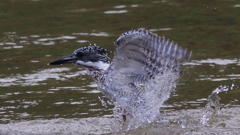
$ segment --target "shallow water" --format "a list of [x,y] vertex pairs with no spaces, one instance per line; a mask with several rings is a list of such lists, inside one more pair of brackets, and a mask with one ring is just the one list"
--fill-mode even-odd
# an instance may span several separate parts
[[[239,118],[240,82],[240,61],[239,57],[240,43],[240,34],[239,1],[233,1],[221,0],[217,2],[211,1],[180,1],[176,0],[166,1],[115,1],[80,1],[54,0],[50,1],[38,0],[13,0],[11,1],[0,2],[0,57],[1,61],[0,72],[0,134],[7,134],[79,134],[88,133],[97,134],[114,132],[111,126],[115,123],[112,117],[113,111],[113,105],[103,106],[101,101],[106,99],[97,89],[91,78],[87,75],[83,68],[66,65],[59,67],[47,66],[48,62],[67,55],[77,48],[91,44],[96,44],[109,50],[114,51],[113,43],[121,33],[131,29],[140,28],[148,29],[160,35],[167,37],[194,52],[191,60],[183,65],[184,73],[175,91],[161,109],[163,120],[158,123],[149,124],[139,128],[128,131],[119,131],[114,134],[123,134],[127,133],[138,134],[142,132],[149,134],[196,134],[227,133],[231,134],[240,132]],[[219,93],[221,108],[217,114],[211,115],[212,121],[206,125],[200,122],[206,115],[205,107],[208,98],[217,87],[228,86],[227,90]]]

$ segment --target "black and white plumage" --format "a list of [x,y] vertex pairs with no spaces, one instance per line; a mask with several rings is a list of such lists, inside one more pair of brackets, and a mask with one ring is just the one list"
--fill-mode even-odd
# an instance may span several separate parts
[[88,70],[89,76],[90,74],[98,85],[100,91],[109,98],[113,102],[118,103],[121,101],[124,105],[134,106],[136,107],[147,102],[146,99],[144,90],[152,91],[146,86],[151,83],[153,79],[157,83],[156,77],[160,78],[167,72],[173,73],[175,76],[179,76],[180,72],[181,72],[179,64],[180,61],[186,61],[191,57],[191,52],[185,49],[183,49],[173,42],[159,36],[148,31],[138,29],[140,30],[131,30],[122,34],[115,43],[116,47],[115,53],[111,64],[108,57],[109,51],[100,47],[96,46],[91,46],[83,47],[78,49],[68,56],[49,63],[49,65],[55,65],[69,63],[84,66]]

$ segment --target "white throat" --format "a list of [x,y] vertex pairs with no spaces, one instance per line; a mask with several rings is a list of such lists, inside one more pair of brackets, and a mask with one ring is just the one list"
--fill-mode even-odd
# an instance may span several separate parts
[[105,70],[103,71],[107,70],[107,69],[110,65],[110,63],[105,63],[101,61],[93,62],[87,61],[89,62],[84,62],[79,60],[75,62],[79,65],[94,67],[97,69],[101,70]]

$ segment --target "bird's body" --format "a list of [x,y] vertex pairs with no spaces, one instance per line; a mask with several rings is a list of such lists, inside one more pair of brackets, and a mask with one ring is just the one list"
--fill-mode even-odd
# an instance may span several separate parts
[[[127,106],[131,108],[134,108],[150,106],[155,100],[148,102],[148,92],[156,92],[156,99],[161,94],[160,90],[163,86],[158,87],[159,90],[154,90],[148,85],[160,85],[160,81],[167,80],[170,86],[166,89],[172,89],[176,85],[171,85],[171,83],[175,83],[179,76],[181,71],[179,65],[179,61],[187,61],[192,53],[181,48],[176,44],[164,38],[145,30],[132,30],[122,34],[115,43],[116,47],[115,53],[111,64],[108,57],[109,51],[97,46],[91,46],[79,48],[70,55],[64,58],[48,63],[51,65],[69,63],[83,66],[87,69],[89,74],[95,81],[98,85],[99,90],[118,106]],[[169,80],[169,75],[165,78],[168,73],[175,76],[173,80]]]

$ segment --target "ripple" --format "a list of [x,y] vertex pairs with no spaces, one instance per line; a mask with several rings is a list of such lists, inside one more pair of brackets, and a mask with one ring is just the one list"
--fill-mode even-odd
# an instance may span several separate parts
[[114,6],[114,8],[125,8],[127,6],[125,5],[117,5],[119,6]]
[[[31,86],[42,85],[46,85],[46,83],[41,82],[44,81],[51,78],[51,79],[62,80],[67,80],[70,78],[76,77],[82,74],[86,74],[86,71],[68,72],[68,73],[63,75],[62,71],[63,72],[65,72],[70,70],[70,68],[55,68],[51,69],[47,69],[41,70],[31,74],[26,74],[22,75],[18,74],[19,75],[4,78],[0,78],[0,87],[16,86]],[[79,88],[75,87],[70,87],[73,89],[78,89],[79,91]],[[59,87],[62,88],[64,87]],[[67,88],[69,88],[68,86]]]
[[58,105],[65,104],[65,102],[55,102],[54,104]]
[[[113,119],[105,118],[94,118],[74,119],[66,119],[60,118],[62,119],[44,120],[37,120],[21,122],[5,124],[1,124],[0,127],[0,134],[27,134],[27,135],[34,134],[101,134],[108,133],[112,130],[110,126],[114,123]],[[28,116],[28,114],[21,114],[24,115]],[[99,128],[102,127],[104,128]]]
[[61,39],[75,39],[77,37],[73,36],[61,36]]
[[13,48],[18,48],[16,49],[20,48],[23,48],[23,46],[13,46]]
[[40,35],[30,35],[30,37],[36,38],[40,37]]
[[80,33],[71,33],[74,35],[91,35],[88,33],[78,32]]
[[72,105],[80,105],[84,103],[80,101],[76,102],[77,101],[69,103]]
[[16,45],[16,43],[10,42],[5,42],[4,45]]
[[240,7],[240,4],[237,4],[232,7]]
[[[85,33],[79,32],[81,33],[71,33],[74,35],[84,35],[97,36],[109,36],[109,34],[105,32],[101,32],[95,33],[97,32],[89,33]],[[82,40],[84,42],[87,40]]]
[[41,42],[44,41],[56,40],[69,39],[74,39],[77,37],[71,36],[59,36],[61,37],[49,38],[41,38],[37,40]]
[[34,63],[38,63],[40,61],[38,60],[31,60],[30,62]]
[[195,80],[197,81],[207,81],[205,80],[212,81],[218,81],[233,80],[240,79],[240,75],[238,74],[228,74],[230,75],[225,75],[222,77],[218,75],[199,75],[200,78],[198,79]]
[[196,65],[209,64],[224,65],[232,64],[236,64],[240,65],[240,61],[236,58],[234,59],[213,59],[199,60],[193,60],[184,64],[185,65]]
[[127,13],[129,11],[125,10],[112,10],[110,11],[105,11],[104,14],[116,14]]
[[132,5],[130,6],[132,7],[138,7],[140,5],[134,4]]
[[33,72],[35,73],[29,74],[25,74],[23,75],[19,74],[17,75],[4,78],[0,78],[0,87],[4,87],[16,85],[25,86],[32,86],[46,84],[41,82],[51,78],[53,78],[57,80],[66,80],[73,77],[79,76],[79,74],[85,74],[86,71],[80,71],[72,73],[68,73],[67,75],[62,76],[63,73],[61,72],[65,72],[70,70],[70,68],[54,68],[50,69],[46,69],[38,71]]
[[173,29],[171,28],[161,28],[157,29],[150,29],[149,31],[153,32],[158,31],[168,31]]
[[[6,46],[2,49],[22,48],[26,45],[36,44],[43,45],[55,45],[57,41],[58,42],[67,42],[68,40],[72,40],[77,38],[77,37],[69,35],[63,36],[51,37],[50,38],[48,34],[47,37],[42,36],[38,35],[22,36],[18,36],[15,31],[14,33],[5,33],[5,37],[2,39],[2,43],[0,43],[1,46]],[[12,46],[14,47],[9,47]]]
[[[87,36],[100,36],[105,37],[109,36],[109,34],[105,32],[95,32],[93,29],[93,32],[86,33],[86,32],[73,33],[70,35],[53,36],[49,34],[45,35],[38,35],[20,36],[16,34],[18,33],[14,32],[8,32],[4,33],[5,35],[0,41],[0,46],[2,46],[2,48],[6,50],[13,49],[18,49],[33,45],[33,44],[37,45],[41,45],[48,46],[55,45],[58,43],[63,43],[68,42],[68,41],[77,39],[80,34],[82,39],[82,35]],[[81,40],[76,40],[77,43],[84,43],[89,42],[88,40],[80,39]]]
[[78,43],[85,43],[89,41],[86,40],[77,40]]
[[11,49],[13,47],[3,47],[3,49]]
[[90,33],[90,35],[95,36],[110,36],[108,34],[104,32],[99,32],[101,33]]
[[72,90],[86,90],[81,88],[82,87],[77,87],[70,86],[66,87],[58,87],[50,89],[49,90],[55,91],[63,89]]
[[235,78],[199,78],[201,79],[196,79],[196,81],[206,81],[204,80],[213,81],[222,81],[234,79]]
[[[47,120],[36,120],[12,122],[7,124],[0,124],[0,134],[28,134],[26,135],[35,134],[45,134],[43,135],[52,134],[187,134],[222,134],[239,134],[240,122],[239,124],[240,118],[239,114],[240,108],[238,107],[233,108],[225,108],[221,109],[219,114],[214,114],[214,121],[212,121],[210,126],[204,126],[200,123],[201,119],[206,112],[202,110],[196,109],[190,109],[177,111],[173,111],[167,112],[168,119],[164,118],[158,122],[146,125],[140,128],[126,131],[122,131],[117,124],[115,119],[106,117],[86,118],[65,119],[63,118]],[[19,113],[24,117],[29,117],[29,113]],[[0,120],[8,120],[9,115],[6,115],[6,117]],[[92,109],[93,112],[97,110]],[[62,104],[59,101],[58,104]],[[60,114],[56,114],[57,117]]]
[[[217,71],[222,73],[220,74],[209,74],[205,75],[203,74],[205,73],[197,75],[200,77],[195,81],[218,81],[235,80],[240,79],[240,76],[237,72],[236,74],[233,72],[231,74],[228,73],[222,74],[224,72],[228,72],[228,69],[232,69],[232,72],[233,71],[237,71],[233,69],[235,69],[239,68],[235,66],[240,66],[240,62],[239,59],[236,58],[232,59],[222,59],[216,58],[218,59],[214,59],[198,60],[193,60],[189,62],[183,64],[185,65],[192,66],[200,66],[204,64],[206,64],[210,67],[215,70],[219,70]],[[232,66],[227,66],[227,65],[231,65]]]

